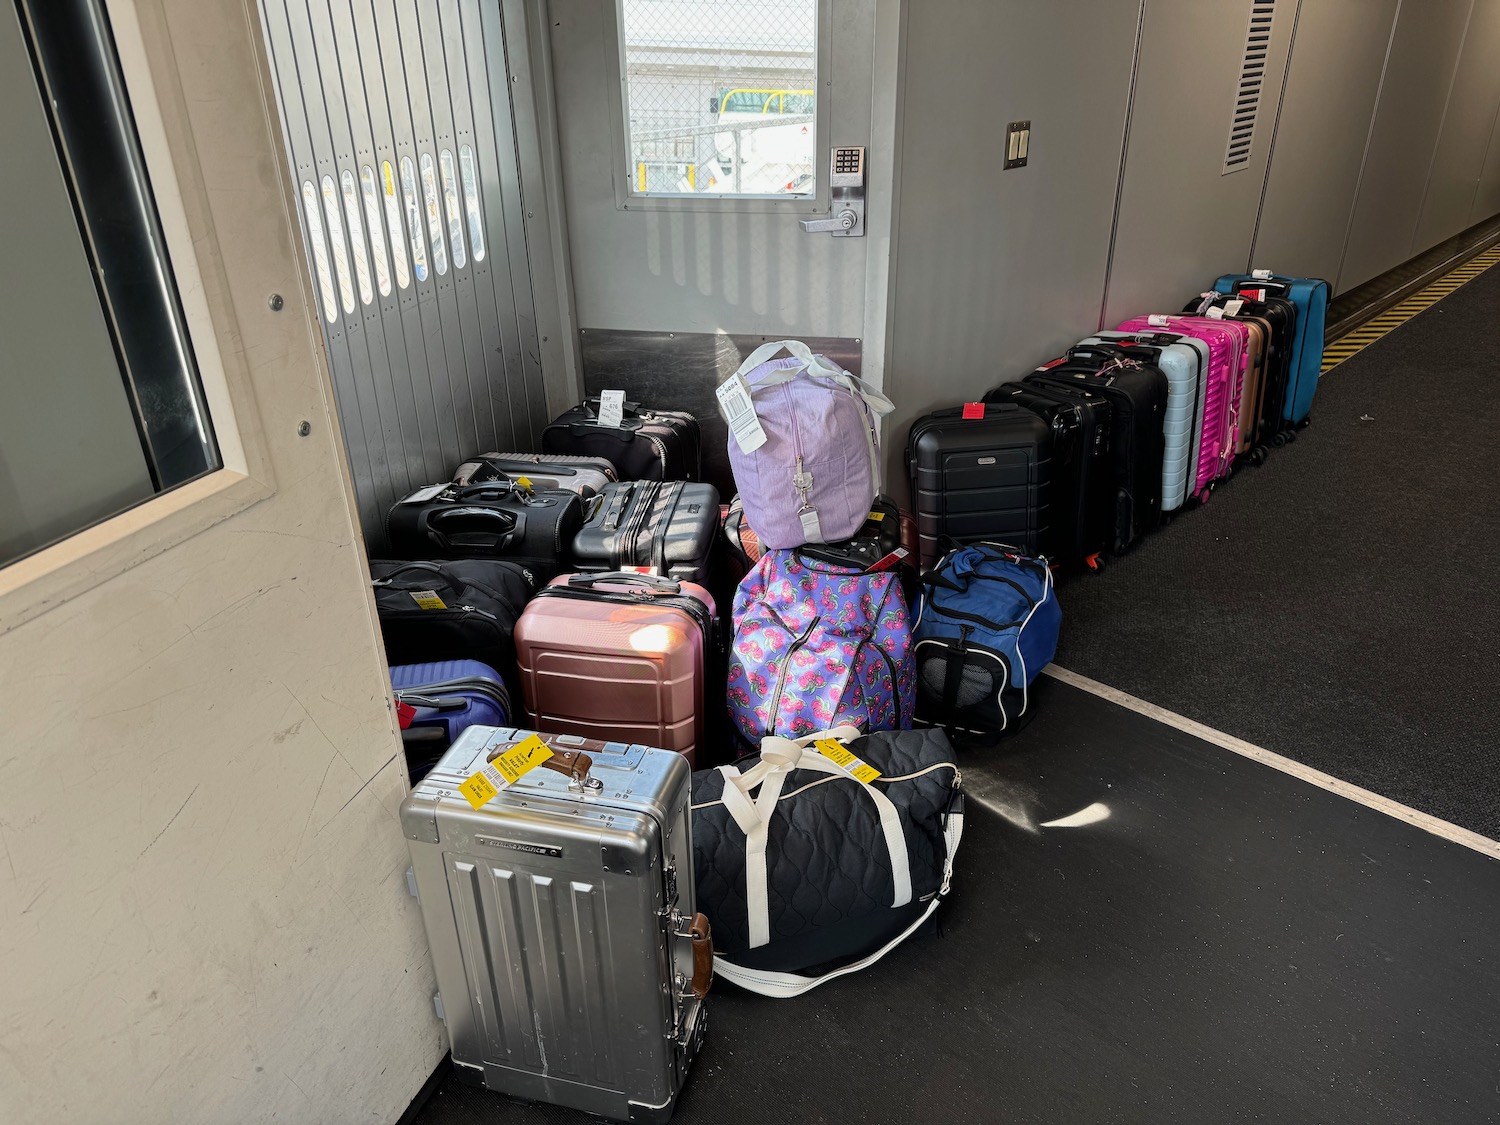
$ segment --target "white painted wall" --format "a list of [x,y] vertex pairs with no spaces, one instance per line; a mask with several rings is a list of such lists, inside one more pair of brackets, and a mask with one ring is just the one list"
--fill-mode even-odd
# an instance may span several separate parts
[[[93,583],[75,561],[28,588],[49,591],[51,609],[25,608],[28,587],[1,591],[0,691],[0,1122],[108,1122],[393,1121],[445,1050],[418,912],[404,888],[406,849],[395,815],[406,785],[327,379],[290,213],[251,6],[239,0],[137,0],[138,17],[202,281],[190,298],[211,316],[246,453],[231,439],[225,461],[246,467],[238,483],[259,480],[264,498],[161,551],[154,516],[175,502],[150,503],[99,533],[127,537],[97,557],[112,577]],[[139,58],[128,3],[113,5],[122,54]],[[61,564],[83,548],[74,543],[41,560]],[[266,307],[272,291],[288,298],[279,315]],[[150,99],[138,86],[131,93],[141,115]]]

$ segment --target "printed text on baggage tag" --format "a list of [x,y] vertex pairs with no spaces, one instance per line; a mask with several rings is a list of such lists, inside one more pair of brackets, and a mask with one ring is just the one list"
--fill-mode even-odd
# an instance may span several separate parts
[[718,386],[715,393],[735,439],[742,451],[747,454],[755,451],[766,442],[767,436],[756,414],[748,386],[741,375],[735,374]]
[[600,405],[598,415],[598,420],[601,426],[620,427],[623,421],[625,394],[624,390],[603,390],[600,394]]
[[531,770],[552,757],[552,751],[534,734],[502,753],[458,786],[459,790],[475,810],[479,809],[502,790],[513,784]]
[[1223,307],[1224,315],[1232,317],[1238,315],[1243,307],[1244,301],[1238,298],[1227,301]]
[[410,591],[410,595],[418,607],[425,610],[444,610],[448,608],[446,604],[436,592],[431,590]]
[[818,751],[863,784],[868,784],[880,778],[880,772],[857,757],[837,740],[832,738],[817,740],[814,745]]
[[979,420],[985,418],[985,404],[981,402],[970,402],[964,404],[962,410],[962,418],[966,420]]

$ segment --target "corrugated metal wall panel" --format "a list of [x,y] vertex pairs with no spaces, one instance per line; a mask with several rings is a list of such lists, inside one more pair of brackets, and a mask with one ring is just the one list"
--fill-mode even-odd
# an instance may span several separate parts
[[[372,552],[384,548],[384,515],[391,503],[409,490],[445,478],[460,459],[485,449],[529,449],[547,417],[525,237],[503,22],[499,6],[474,0],[262,0],[262,11],[314,274],[326,263],[328,278],[314,278],[362,525]],[[309,196],[319,213],[308,220]]]

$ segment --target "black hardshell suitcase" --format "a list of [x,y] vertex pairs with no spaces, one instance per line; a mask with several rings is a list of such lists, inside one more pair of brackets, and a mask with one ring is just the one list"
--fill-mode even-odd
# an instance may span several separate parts
[[965,419],[961,408],[939,410],[915,420],[909,432],[907,462],[918,526],[920,565],[925,570],[941,556],[949,539],[962,543],[990,540],[1010,544],[1029,554],[1039,554],[1049,531],[1053,462],[1051,429],[1043,419],[1016,403],[979,404],[980,417]]
[[1070,350],[1068,362],[1036,372],[1026,381],[1055,386],[1083,386],[1107,399],[1112,407],[1111,458],[1114,486],[1110,520],[1113,530],[1109,550],[1114,554],[1124,553],[1138,537],[1160,524],[1162,513],[1162,470],[1165,453],[1164,425],[1169,389],[1167,377],[1157,366],[1143,359],[1119,355],[1121,349],[1105,345],[1079,345]]
[[650,409],[633,402],[625,402],[622,426],[602,426],[598,419],[599,399],[595,396],[561,414],[544,428],[540,437],[543,454],[598,457],[608,460],[614,466],[618,480],[676,480],[697,481],[701,479],[701,434],[698,420],[687,412]]
[[710,560],[719,529],[719,498],[712,485],[677,481],[625,481],[607,486],[602,496],[595,498],[589,518],[572,539],[572,561],[581,571],[613,571],[632,566],[649,567],[664,578],[706,584],[709,578]]
[[1242,300],[1241,314],[1266,320],[1271,326],[1270,352],[1266,360],[1266,384],[1263,391],[1259,432],[1261,442],[1279,448],[1295,438],[1296,426],[1284,417],[1286,400],[1293,374],[1292,368],[1297,322],[1297,308],[1288,298],[1267,294],[1265,301],[1258,301],[1240,294],[1220,294],[1216,293],[1188,303],[1188,310],[1200,316],[1198,310],[1213,307],[1223,308],[1232,300]]
[[1102,398],[1024,381],[1000,384],[984,396],[985,403],[1014,402],[1041,416],[1052,430],[1052,492],[1050,528],[1041,552],[1052,562],[1066,567],[1083,566],[1096,569],[1098,556],[1108,549],[1113,519],[1113,476],[1110,463],[1111,415],[1109,403]]
[[504,558],[533,570],[540,586],[559,573],[574,538],[584,521],[584,502],[577,493],[566,490],[526,490],[509,482],[499,481],[462,486],[446,485],[434,494],[432,488],[421,489],[395,504],[387,516],[387,532],[391,553],[411,558]]
[[372,586],[388,664],[398,666],[475,659],[497,670],[516,688],[516,665],[512,632],[526,602],[541,586],[534,572],[518,563],[488,559],[456,559],[431,561],[370,561]]

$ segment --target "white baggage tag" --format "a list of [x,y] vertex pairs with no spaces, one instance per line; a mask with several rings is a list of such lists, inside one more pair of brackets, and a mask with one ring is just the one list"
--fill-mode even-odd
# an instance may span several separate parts
[[1237,298],[1227,302],[1223,307],[1224,315],[1232,317],[1238,315],[1243,307],[1244,301]]
[[1257,269],[1252,271],[1252,278],[1259,280],[1270,280],[1274,275],[1272,270]]
[[617,390],[601,390],[598,419],[600,426],[617,427],[622,426],[624,413],[625,391]]
[[1169,316],[1157,314],[1148,315],[1148,324],[1154,327],[1168,327],[1170,324]]
[[767,436],[756,414],[748,385],[740,374],[735,374],[717,387],[716,393],[721,409],[742,452],[748,454],[760,448],[767,440]]
[[407,496],[401,503],[422,503],[432,499],[448,488],[449,484],[436,484],[421,489]]
[[1225,309],[1215,306],[1206,310],[1206,314],[1207,318],[1216,319],[1224,319],[1226,313]]

